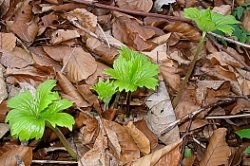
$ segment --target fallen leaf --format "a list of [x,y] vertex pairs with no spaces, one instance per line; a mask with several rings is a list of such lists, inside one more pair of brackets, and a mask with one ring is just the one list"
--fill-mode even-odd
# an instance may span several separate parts
[[0,123],[0,140],[9,130],[9,125],[4,123]]
[[133,10],[143,11],[145,12],[149,12],[153,5],[153,1],[151,0],[116,0],[117,5],[121,8]]
[[247,11],[247,9],[244,13],[243,19],[242,24],[243,22],[243,28],[248,32],[250,32],[250,11]]
[[8,112],[10,111],[8,107],[7,108],[7,103],[8,102],[4,101],[0,104],[0,122],[3,123],[5,122],[5,119]]
[[138,129],[136,127],[133,123],[133,122],[130,121],[126,126],[126,129],[130,135],[131,135],[138,147],[142,153],[143,154],[145,155],[150,153],[150,143],[148,138]]
[[4,100],[8,97],[8,94],[6,85],[5,80],[3,74],[3,68],[4,67],[0,66],[0,105],[3,101]]
[[159,45],[167,42],[169,38],[171,35],[171,33],[169,33],[153,38],[151,41]]
[[177,119],[176,118],[172,105],[169,94],[168,93],[164,82],[162,80],[159,85],[158,89],[156,93],[154,93],[146,99],[145,103],[148,107],[150,110],[147,115],[146,120],[148,126],[151,130],[154,134],[155,133],[162,142],[167,145],[172,143],[176,141],[176,140],[180,138],[179,131],[178,127],[176,127],[172,130],[169,132],[162,135],[162,131],[167,128],[170,123],[175,121]]
[[179,161],[180,153],[178,148],[175,147],[179,147],[179,146],[182,141],[182,139],[179,139],[173,143],[162,148],[156,151],[152,152],[152,153],[141,158],[132,163],[132,166],[151,166],[157,164],[161,158],[165,155],[166,155],[166,160],[168,157],[171,166],[173,164],[170,162],[176,163],[176,159],[177,160]]
[[8,52],[4,52],[2,58],[1,57],[1,62],[4,66],[12,68],[22,68],[33,64],[34,62],[32,56],[23,49],[19,47],[15,47],[13,50],[13,51]]
[[19,165],[16,163],[19,163],[18,159],[23,161],[26,166],[31,165],[32,159],[32,149],[31,147],[21,146],[16,147],[18,148],[14,148],[10,150],[3,154],[0,158],[0,165],[5,166],[14,166]]
[[227,144],[225,140],[226,133],[227,129],[225,128],[220,128],[216,130],[215,130],[209,142],[209,144],[205,153],[204,156],[200,162],[200,165],[202,166],[221,165],[228,165],[228,161],[231,154],[231,150],[229,146]]
[[248,100],[244,99],[237,99],[236,104],[233,108],[231,112],[232,115],[238,114],[238,113],[246,111],[250,111],[250,104]]
[[8,51],[9,52],[13,51],[14,47],[15,49],[16,43],[16,38],[14,34],[12,33],[2,33],[1,31],[0,36],[0,52],[4,52]]
[[50,39],[51,44],[58,44],[63,42],[66,41],[76,38],[80,37],[80,34],[76,31],[78,30],[70,30],[58,29],[52,33],[51,36],[51,41]]
[[213,12],[220,13],[220,14],[225,16],[226,15],[230,15],[231,13],[231,6],[229,5],[223,5],[219,6],[215,6],[212,10]]
[[160,63],[165,60],[169,60],[169,58],[166,52],[167,50],[167,46],[165,42],[164,44],[162,44],[154,48],[154,49],[149,52],[143,51],[142,53],[148,56],[156,63]]
[[158,12],[162,11],[162,7],[165,5],[168,5],[176,2],[176,0],[156,0],[154,3],[154,10],[156,10]]

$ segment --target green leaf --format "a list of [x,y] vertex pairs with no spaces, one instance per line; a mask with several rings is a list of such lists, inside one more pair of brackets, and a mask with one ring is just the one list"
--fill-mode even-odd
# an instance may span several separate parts
[[115,81],[115,86],[116,84],[120,92],[121,91],[125,90],[126,92],[131,91],[135,91],[139,87],[146,87],[150,89],[155,89],[158,83],[158,79],[157,78],[159,70],[158,65],[151,62],[148,57],[138,52],[132,50],[126,47],[122,47],[120,51],[120,56],[114,61],[113,65],[113,69],[105,69],[104,73],[111,76]]
[[108,81],[110,80],[104,81],[100,79],[97,84],[93,86],[93,89],[97,92],[98,96],[98,98],[104,101],[104,103],[108,105],[112,97],[117,91],[117,87],[114,83],[113,81]]
[[244,9],[242,6],[238,6],[240,7],[235,8],[233,12],[233,14],[239,21],[243,15]]
[[60,98],[58,93],[57,92],[53,92],[51,91],[56,85],[56,81],[54,80],[48,80],[42,83],[37,87],[36,96],[36,102],[39,110],[41,111],[43,110],[50,104],[55,100],[59,99]]
[[195,21],[198,26],[202,31],[207,32],[217,30],[219,30],[227,34],[232,35],[233,29],[234,29],[232,25],[234,24],[238,24],[240,22],[236,20],[234,16],[230,15],[226,16],[224,16],[218,13],[212,12],[209,8],[205,10],[200,10],[196,8],[187,8],[185,9],[184,10],[184,15],[185,17]]
[[250,154],[250,146],[248,146],[245,150],[246,153],[249,154]]
[[241,138],[248,138],[249,140],[250,136],[250,129],[241,129],[243,130],[239,130],[235,133]]
[[185,147],[184,156],[185,158],[189,158],[192,157],[192,150],[187,146]]
[[11,135],[21,140],[40,139],[43,135],[45,128],[46,121],[52,124],[53,127],[59,126],[68,128],[71,130],[74,123],[74,119],[70,114],[59,112],[72,106],[72,102],[68,100],[64,99],[60,99],[59,94],[51,91],[55,85],[55,80],[48,80],[38,86],[36,92],[35,99],[29,91],[27,91],[20,93],[16,96],[8,100],[7,103],[8,107],[12,110],[7,114],[6,123],[9,123]]

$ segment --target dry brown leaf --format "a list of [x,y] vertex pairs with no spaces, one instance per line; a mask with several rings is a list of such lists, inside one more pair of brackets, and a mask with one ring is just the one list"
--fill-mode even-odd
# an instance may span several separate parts
[[[5,123],[0,123],[0,139],[2,139],[2,138],[9,130],[9,125]],[[1,117],[0,116],[0,118],[1,118]]]
[[207,166],[224,165],[228,165],[228,161],[231,154],[231,150],[229,146],[227,144],[225,140],[226,133],[227,129],[225,128],[220,128],[216,130],[215,130],[209,142],[209,144],[203,158],[200,163],[200,166]]
[[245,10],[247,11],[244,12],[243,21],[243,25],[244,29],[248,32],[250,32],[250,11]]
[[103,111],[100,104],[98,99],[97,96],[92,93],[90,89],[91,87],[90,85],[84,84],[80,84],[82,85],[77,85],[77,88],[79,92],[86,101],[92,105],[93,105],[94,109],[99,113],[100,116]]
[[231,114],[234,115],[241,112],[246,111],[250,111],[250,104],[248,100],[244,99],[237,99],[236,106],[232,109]]
[[[133,166],[151,166],[157,164],[161,158],[165,156],[167,160],[168,159],[172,159],[168,162],[174,162],[175,164],[177,159],[178,161],[180,154],[179,149],[175,147],[179,147],[179,146],[182,141],[182,139],[179,139],[173,143],[158,150],[135,161],[132,165]],[[172,163],[169,164],[172,166]],[[174,155],[176,156],[173,156]]]
[[1,14],[0,12],[0,17],[3,18],[3,17],[8,11],[10,6],[10,2],[12,1],[9,0],[1,0],[0,3],[0,8]]
[[115,117],[117,112],[117,109],[111,108],[102,112],[102,116],[104,119],[112,121]]
[[230,15],[231,13],[231,6],[229,5],[223,5],[219,6],[215,6],[212,11],[215,12],[220,13],[222,15]]
[[0,158],[0,165],[3,166],[16,166],[18,162],[18,159],[23,161],[26,166],[31,165],[32,159],[32,149],[33,148],[24,146],[20,146],[15,148],[14,148],[10,150],[3,154]]
[[13,51],[14,47],[15,49],[16,43],[16,38],[14,34],[12,33],[2,33],[1,31],[0,36],[0,52]]
[[8,96],[7,87],[6,86],[5,79],[3,75],[3,68],[4,67],[0,66],[0,105],[3,101],[3,100],[7,98]]
[[123,162],[127,162],[132,161],[139,158],[140,156],[140,151],[137,146],[134,142],[133,138],[129,135],[125,128],[126,127],[124,127],[117,123],[112,121],[103,120],[104,124],[104,126],[109,126],[110,129],[111,127],[113,131],[115,131],[119,141],[119,143],[121,147],[121,154],[119,160]]
[[67,74],[67,78],[73,83],[81,81],[88,78],[91,75],[96,71],[97,65],[94,58],[88,53],[84,51],[82,47],[76,47],[72,48],[64,46],[57,46],[52,47],[47,46],[43,47],[45,52],[52,58],[57,61],[62,61],[64,66],[65,66],[65,71]]
[[250,93],[250,85],[249,87],[250,83],[250,82],[245,80],[243,80],[240,86],[242,90],[244,96],[248,96]]
[[151,0],[116,0],[117,5],[121,8],[133,10],[143,11],[145,12],[149,12],[153,5],[153,1]]
[[103,74],[104,69],[110,68],[108,66],[103,63],[96,61],[97,65],[97,68],[95,72],[91,76],[87,78],[86,82],[87,84],[92,86],[97,82],[99,78],[102,78],[107,79],[105,78],[109,79],[108,78],[107,76]]
[[56,76],[58,83],[59,86],[64,94],[65,98],[69,99],[74,102],[76,106],[81,107],[86,107],[91,106],[89,105],[91,104],[87,103],[87,101],[83,99],[79,92],[77,90],[72,84],[61,72],[57,72]]
[[57,22],[58,18],[58,16],[54,14],[50,13],[51,14],[45,15],[42,17],[41,18],[42,23],[40,24],[44,27],[49,27],[53,28],[54,27],[56,22]]
[[112,47],[109,47],[105,44],[101,42],[98,39],[91,37],[89,38],[88,38],[86,42],[86,46],[90,51],[94,53],[98,56],[98,61],[99,59],[102,63],[103,62],[108,65],[112,65],[115,58],[119,53],[118,54],[118,50]]
[[201,35],[199,31],[192,26],[186,23],[180,22],[175,22],[171,23],[164,27],[164,30],[167,31],[173,32],[177,32],[183,35],[182,36],[182,37],[192,41],[199,41],[201,37]]
[[77,30],[70,30],[58,29],[52,33],[51,36],[51,41],[49,41],[53,44],[58,44],[63,42],[66,41],[76,38],[80,37],[79,32],[78,34]]
[[147,41],[146,40],[152,37],[155,33],[154,31],[144,27],[141,25],[134,19],[123,16],[119,16],[121,17],[116,18],[112,26],[112,33],[116,39],[117,39],[131,47],[132,47],[137,50],[151,50],[155,45],[154,43]]
[[4,66],[14,68],[22,68],[33,64],[34,62],[32,56],[23,49],[19,47],[15,47],[12,52],[4,52],[2,58],[1,57],[1,62]]
[[154,48],[154,49],[149,52],[144,52],[146,51],[142,52],[142,53],[148,56],[156,63],[161,63],[163,61],[169,60],[169,58],[166,52],[167,50],[167,46],[165,42],[164,44],[162,44]]
[[[204,119],[199,118],[195,118],[192,122],[190,129],[190,131],[195,130],[199,128],[201,128],[207,125],[208,123],[208,121]],[[190,123],[186,123],[182,124],[179,128],[181,133],[182,132],[185,133],[189,124]]]
[[147,137],[150,142],[150,146],[152,150],[157,147],[158,143],[158,137],[148,128],[145,120],[143,119],[141,120],[140,120],[136,122],[135,123],[136,128],[137,128]]
[[33,42],[38,32],[39,28],[37,23],[33,17],[31,2],[31,0],[25,0],[20,8],[19,8],[14,21],[7,21],[6,24],[8,28],[26,42],[31,43]]
[[5,119],[7,114],[10,110],[7,106],[7,102],[5,101],[3,101],[0,105],[0,122],[3,123],[5,122]]
[[153,38],[151,41],[159,45],[167,42],[169,38],[171,35],[171,33],[169,33]]
[[77,21],[82,27],[87,29],[88,30],[92,32],[95,32],[97,24],[97,16],[96,16],[85,9],[81,8],[83,9],[78,8],[76,9],[75,9],[65,14],[67,19],[72,22],[73,21]]
[[132,123],[131,121],[127,124],[126,129],[130,135],[131,135],[138,147],[142,153],[143,154],[145,155],[150,153],[150,143],[148,138],[138,129],[136,127],[133,123],[133,121]]

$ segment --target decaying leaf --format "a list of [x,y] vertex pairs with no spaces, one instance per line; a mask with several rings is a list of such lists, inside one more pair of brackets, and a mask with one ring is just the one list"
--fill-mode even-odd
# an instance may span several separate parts
[[151,0],[116,0],[117,4],[120,8],[123,8],[133,10],[143,11],[146,12],[150,11],[150,9],[151,9],[153,5],[153,1]]
[[231,155],[231,150],[230,148],[225,141],[225,138],[227,129],[225,128],[220,128],[216,130],[215,130],[209,142],[209,144],[206,151],[204,156],[200,163],[201,166],[222,165],[228,165],[229,156]]
[[171,101],[164,82],[162,80],[159,85],[158,92],[155,93],[148,97],[145,103],[147,103],[146,104],[150,110],[147,115],[147,117],[146,121],[148,125],[149,128],[157,135],[159,139],[167,145],[174,142],[180,138],[179,133],[178,127],[175,127],[174,129],[167,133],[162,135],[162,131],[167,128],[170,123],[175,121],[176,117],[173,109]]
[[0,66],[0,105],[3,101],[3,100],[7,98],[8,96],[6,85],[3,74],[3,68],[4,67]]
[[24,146],[20,146],[15,148],[14,148],[8,151],[1,156],[0,157],[0,165],[4,166],[6,165],[10,166],[14,166],[19,165],[16,163],[20,163],[18,162],[23,161],[25,165],[30,165],[32,161],[32,149],[33,148]]
[[67,30],[59,29],[55,31],[51,34],[51,43],[54,44],[58,44],[65,41],[79,37],[80,37],[80,34],[75,30]]
[[131,121],[127,124],[126,129],[130,135],[131,135],[138,147],[142,153],[142,154],[146,155],[144,154],[149,154],[150,152],[150,143],[147,137],[138,129],[136,127],[133,123],[133,121],[132,123]]
[[248,32],[250,32],[250,11],[245,11],[244,14],[243,21],[243,25],[244,29]]
[[0,123],[0,140],[9,130],[9,125],[4,123]]
[[15,48],[16,44],[16,38],[14,34],[12,33],[0,33],[0,52],[4,52],[8,51],[9,52],[11,51]]

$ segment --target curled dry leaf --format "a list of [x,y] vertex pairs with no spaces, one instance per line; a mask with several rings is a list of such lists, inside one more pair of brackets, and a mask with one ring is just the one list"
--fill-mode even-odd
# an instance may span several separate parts
[[33,42],[38,32],[39,28],[37,23],[33,17],[31,2],[31,0],[25,0],[21,6],[20,8],[19,8],[14,21],[7,21],[6,24],[8,28],[26,42],[31,43]]
[[199,31],[192,26],[186,23],[180,22],[174,22],[172,23],[171,23],[165,26],[164,29],[165,31],[176,32],[180,33],[182,36],[182,37],[192,41],[199,41],[201,37],[201,35]]
[[67,77],[64,76],[61,72],[57,72],[56,76],[58,83],[58,84],[62,91],[65,95],[62,95],[66,98],[74,102],[76,106],[81,107],[87,107],[91,105],[85,100],[83,98],[77,90],[67,78]]
[[132,138],[124,127],[117,123],[112,121],[103,120],[104,124],[104,126],[107,126],[113,130],[116,134],[119,141],[120,146],[121,148],[121,152],[119,160],[123,162],[127,162],[132,161],[139,158],[140,156],[140,151],[137,146],[134,142],[133,138]]
[[116,0],[116,4],[121,8],[133,10],[143,11],[145,12],[149,12],[153,5],[153,1],[151,0]]
[[[174,165],[177,161],[177,164],[181,155],[178,147],[182,141],[182,139],[178,139],[173,143],[158,150],[153,152],[152,153],[141,158],[132,163],[132,166],[151,166],[156,164],[160,164],[159,162],[161,158],[165,156],[164,160],[170,164],[170,165]],[[160,161],[163,162],[165,161]],[[165,165],[167,165],[166,163]]]
[[51,36],[51,41],[49,41],[53,44],[58,44],[63,42],[66,41],[76,38],[80,37],[79,32],[78,34],[77,30],[70,30],[58,29],[52,33]]
[[143,154],[145,155],[150,153],[150,143],[148,138],[138,129],[136,127],[133,123],[133,121],[132,123],[131,121],[127,124],[126,129],[130,135],[131,135],[138,147],[142,153]]
[[12,33],[2,33],[1,31],[0,36],[0,52],[4,52],[8,51],[9,52],[13,51],[14,47],[15,49],[16,43],[16,38],[14,34]]
[[146,28],[139,24],[135,19],[129,18],[125,16],[121,16],[116,18],[112,26],[112,34],[113,34],[115,38],[128,45],[129,46],[130,46],[137,50],[150,50],[154,48],[155,44],[146,40],[152,37],[155,33],[153,30]]
[[158,137],[161,141],[167,145],[174,142],[180,138],[178,127],[176,127],[172,130],[169,132],[162,135],[162,131],[168,127],[168,125],[176,120],[176,118],[172,105],[169,94],[167,91],[164,81],[160,81],[159,88],[158,86],[158,91],[150,96],[146,99],[146,104],[150,110],[147,115],[146,121],[148,126]]
[[91,37],[87,39],[86,43],[86,47],[98,56],[98,60],[102,61],[103,62],[108,65],[112,65],[115,58],[119,53],[118,54],[118,50],[112,47],[108,47],[108,45],[101,42],[98,39]]
[[30,147],[22,146],[18,146],[8,151],[1,156],[0,157],[0,165],[5,166],[16,166],[18,162],[18,159],[24,162],[25,165],[31,165],[32,159],[32,148]]
[[216,130],[215,130],[209,142],[209,144],[203,158],[200,163],[201,166],[205,166],[220,165],[227,165],[229,164],[228,161],[231,154],[231,150],[229,146],[227,144],[225,140],[226,133],[227,129],[225,128],[220,128]]
[[96,16],[85,9],[83,8],[78,8],[73,10],[69,12],[68,12],[65,14],[67,19],[71,22],[75,21],[79,23],[82,27],[87,29],[88,30],[92,32],[95,32],[97,24],[97,16]]
[[8,52],[4,52],[2,58],[1,57],[1,62],[4,66],[12,68],[22,68],[30,65],[34,63],[32,56],[23,49],[19,47],[15,47],[13,50],[13,51]]
[[84,51],[82,47],[78,47],[72,48],[64,46],[57,46],[52,47],[46,46],[44,47],[43,47],[45,52],[52,58],[57,61],[61,61],[63,62],[63,66],[65,66],[65,71],[67,74],[67,78],[72,82],[78,82],[88,78],[91,75],[96,71],[97,65],[95,59],[88,53]]

